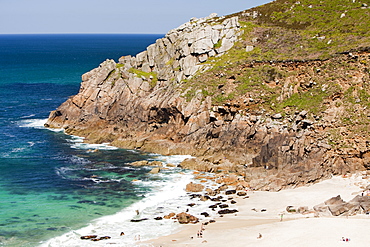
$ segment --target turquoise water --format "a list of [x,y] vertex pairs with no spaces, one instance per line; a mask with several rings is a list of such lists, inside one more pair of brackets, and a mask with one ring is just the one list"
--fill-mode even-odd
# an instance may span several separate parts
[[[129,162],[144,159],[157,159],[155,156],[130,150],[117,149],[107,146],[86,146],[81,144],[81,139],[43,128],[42,123],[47,118],[50,111],[55,109],[70,96],[78,92],[81,75],[97,66],[107,58],[118,60],[121,55],[135,55],[162,36],[158,35],[0,35],[0,189],[0,246],[37,246],[40,242],[84,226],[93,219],[106,215],[113,214],[141,199],[151,190],[150,186],[131,182],[135,180],[148,181],[156,179],[148,175],[148,168],[133,168],[128,165]],[[89,152],[90,148],[99,149],[99,152]]]

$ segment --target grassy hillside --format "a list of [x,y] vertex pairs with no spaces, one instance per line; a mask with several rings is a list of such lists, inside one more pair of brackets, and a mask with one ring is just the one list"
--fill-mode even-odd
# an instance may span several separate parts
[[[268,4],[234,14],[238,16],[243,32],[240,39],[228,53],[223,56],[210,59],[207,63],[210,68],[207,72],[199,74],[182,85],[185,97],[190,99],[200,91],[204,97],[211,96],[214,104],[219,105],[225,104],[233,106],[240,112],[267,113],[280,113],[284,116],[288,117],[298,111],[307,109],[311,118],[318,120],[323,116],[328,107],[340,108],[343,112],[339,124],[358,127],[351,128],[363,134],[368,133],[369,118],[366,113],[370,107],[370,59],[368,53],[370,45],[370,1],[346,0],[278,0]],[[246,47],[253,48],[247,51]]]

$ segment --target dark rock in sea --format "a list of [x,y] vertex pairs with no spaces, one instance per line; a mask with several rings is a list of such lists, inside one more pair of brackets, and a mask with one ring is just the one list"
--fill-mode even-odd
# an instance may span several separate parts
[[100,237],[99,240],[104,240],[111,239],[111,237],[109,236],[102,236],[104,237]]
[[192,207],[196,205],[195,203],[191,203],[186,205]]
[[236,193],[236,190],[229,190],[225,191],[226,196],[227,195],[234,194]]
[[221,196],[219,196],[215,198],[211,198],[211,201],[222,201],[220,200],[224,197]]
[[234,204],[238,203],[234,200],[233,200],[229,203]]
[[85,236],[81,236],[80,239],[84,240],[93,239],[97,238],[97,235],[87,235]]
[[217,212],[220,214],[230,214],[238,212],[238,210],[234,209],[224,209]]
[[59,229],[55,227],[54,227],[50,227],[46,229],[49,231],[54,231]]
[[84,203],[91,204],[95,204],[95,202],[94,201],[86,200],[81,200],[76,203]]
[[221,204],[220,203],[219,208],[228,208],[230,206],[227,204]]
[[217,221],[213,220],[210,220],[209,223],[215,223]]
[[164,218],[162,217],[156,217],[153,219],[158,220],[162,220]]
[[237,192],[237,195],[240,196],[246,196],[247,194],[247,192],[241,191]]
[[207,195],[203,196],[201,196],[200,199],[200,201],[206,201],[211,199],[211,197]]
[[209,208],[217,208],[217,205],[210,205]]
[[203,195],[199,194],[192,194],[189,196],[191,199],[198,198],[199,198]]
[[132,219],[129,221],[134,222],[139,222],[144,221],[149,219],[147,218],[144,218],[140,219]]
[[199,214],[202,215],[206,217],[209,217],[209,214],[207,212],[203,212]]

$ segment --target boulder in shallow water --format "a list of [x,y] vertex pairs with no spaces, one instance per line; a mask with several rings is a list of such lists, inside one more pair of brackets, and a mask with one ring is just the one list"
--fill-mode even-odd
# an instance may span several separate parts
[[241,191],[237,192],[237,195],[240,196],[246,196],[247,194],[248,193],[244,191]]
[[145,160],[141,160],[143,161],[138,161],[130,163],[130,165],[135,166],[145,166],[149,164],[149,162]]
[[169,214],[163,217],[165,219],[170,219],[176,215],[176,214],[172,212],[172,213]]
[[158,174],[160,172],[160,168],[158,167],[156,167],[152,169],[149,173],[154,174]]
[[190,182],[190,183],[186,185],[186,191],[189,192],[199,192],[203,191],[204,187],[203,185],[194,183],[192,182]]
[[238,210],[234,209],[222,209],[224,210],[219,210],[218,213],[222,215],[223,214],[230,214],[238,212]]
[[81,236],[80,239],[85,240],[93,239],[97,238],[97,235],[87,235],[85,236]]
[[178,214],[177,213],[176,218],[180,224],[186,224],[191,223],[195,224],[195,223],[199,222],[199,219],[196,217],[192,215],[188,214],[184,212]]
[[149,219],[147,218],[144,218],[140,219],[132,219],[129,221],[134,222],[139,222],[144,221]]

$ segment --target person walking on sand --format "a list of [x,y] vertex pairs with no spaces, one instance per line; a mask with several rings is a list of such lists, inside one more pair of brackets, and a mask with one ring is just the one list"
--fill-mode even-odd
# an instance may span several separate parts
[[284,213],[280,213],[280,221],[283,221],[283,217]]

